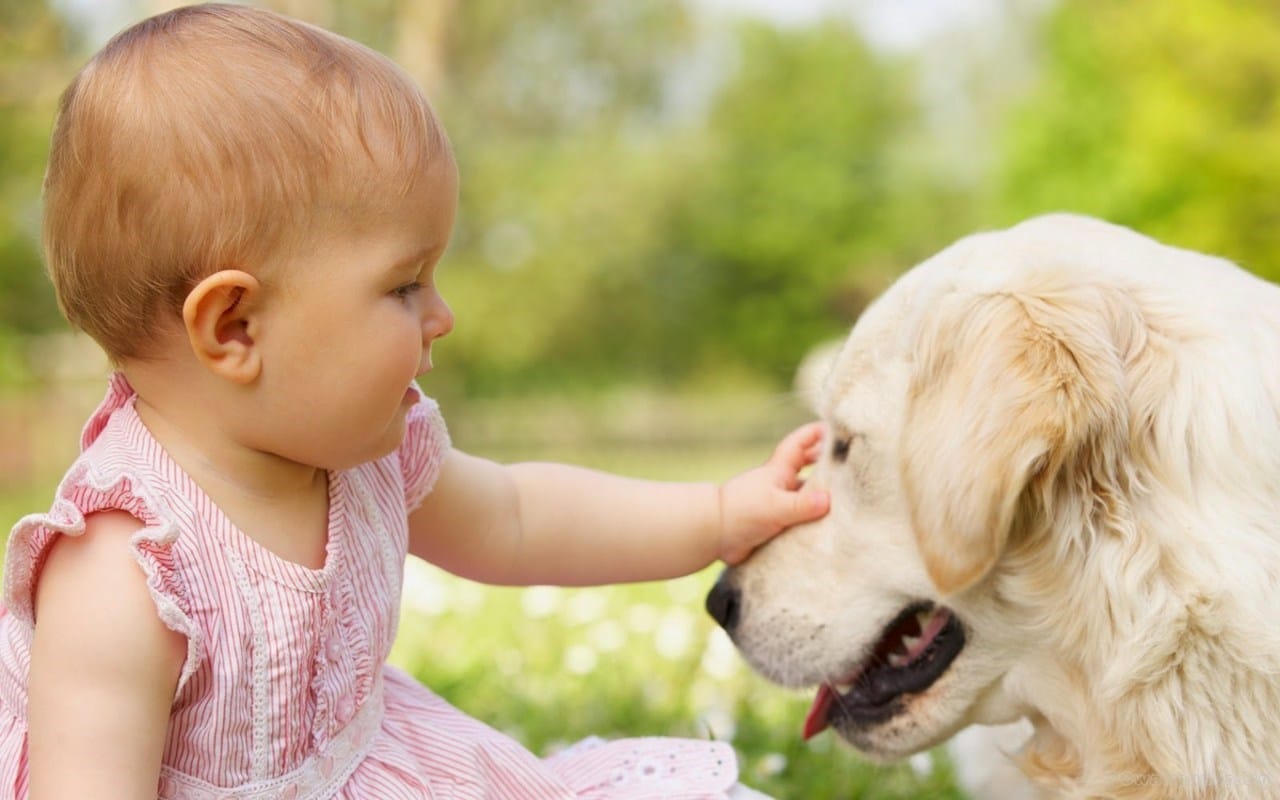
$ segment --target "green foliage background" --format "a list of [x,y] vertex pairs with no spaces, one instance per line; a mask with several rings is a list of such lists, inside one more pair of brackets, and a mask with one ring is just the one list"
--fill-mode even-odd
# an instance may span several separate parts
[[[451,132],[464,178],[459,229],[441,279],[458,312],[459,328],[442,350],[441,392],[463,398],[634,383],[679,388],[743,382],[783,388],[805,350],[847,328],[866,301],[894,275],[961,234],[1054,209],[1097,214],[1179,244],[1224,254],[1267,276],[1280,276],[1280,119],[1280,7],[1269,0],[1175,0],[1151,5],[1099,0],[1002,4],[1007,23],[994,32],[937,37],[915,51],[875,48],[839,2],[828,18],[801,26],[710,16],[703,6],[670,0],[636,4],[618,0],[520,3],[279,0],[276,7],[332,27],[392,54],[422,80]],[[38,186],[55,97],[97,40],[43,0],[2,4],[0,127],[0,338],[6,341],[62,327],[38,260]]]
[[[988,16],[942,28],[914,48],[886,48],[857,23],[878,0],[832,2],[829,17],[796,25],[715,13],[696,0],[432,0],[262,0],[262,4],[337,30],[392,55],[421,81],[451,132],[463,179],[458,227],[439,280],[459,319],[455,333],[439,345],[427,389],[441,399],[458,442],[492,456],[562,458],[655,477],[722,477],[764,455],[765,443],[805,413],[788,397],[794,368],[809,349],[844,332],[871,298],[903,270],[965,233],[1057,209],[1097,214],[1176,244],[1225,255],[1266,277],[1280,279],[1280,6],[1272,0],[1060,0],[1010,0],[986,5]],[[0,508],[4,525],[46,503],[77,425],[101,384],[80,365],[82,349],[70,349],[39,259],[39,186],[56,97],[104,33],[49,0],[0,0]],[[699,655],[715,635],[704,618],[689,623],[701,648],[663,661],[639,640],[616,652],[597,648],[598,665],[576,677],[561,661],[595,626],[528,614],[518,590],[496,590],[424,617],[408,614],[399,659],[456,703],[540,749],[590,733],[703,733]],[[750,780],[781,797],[957,797],[944,755],[927,776],[907,768],[872,769],[825,739],[802,746],[794,733],[806,703],[741,673],[719,685]],[[622,617],[634,606],[696,609],[710,571],[676,587],[626,587],[607,594],[601,614]],[[167,6],[155,0],[117,0],[121,23]],[[464,585],[448,584],[450,596],[471,597]]]
[[1063,207],[1101,216],[1179,245],[1224,255],[1273,280],[1280,278],[1280,57],[1280,5],[1270,1],[1214,2],[1179,0],[1148,4],[1079,0],[1063,6],[1048,19],[1040,35],[1045,55],[1043,78],[1011,115],[1003,137],[997,218],[1007,221],[1046,209]]

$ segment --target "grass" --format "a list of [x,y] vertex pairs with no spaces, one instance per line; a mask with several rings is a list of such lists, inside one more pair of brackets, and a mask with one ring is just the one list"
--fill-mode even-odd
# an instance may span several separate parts
[[[805,744],[799,730],[811,697],[783,690],[754,675],[702,610],[702,599],[717,574],[714,568],[674,581],[585,589],[487,587],[463,581],[421,562],[408,564],[400,633],[391,659],[457,707],[516,738],[537,753],[546,754],[586,736],[679,736],[730,741],[739,755],[743,781],[782,800],[903,800],[919,798],[963,800],[944,752],[938,751],[892,767],[870,765],[828,732]],[[520,440],[505,429],[488,436],[462,421],[453,428],[454,439],[476,452],[504,460],[531,458],[567,461],[637,476],[662,479],[721,479],[763,460],[773,439],[793,421],[782,418],[754,432],[753,441],[745,443],[689,436],[709,424],[699,420],[638,446],[634,437],[594,442],[590,424],[558,445]],[[0,485],[0,527],[6,529],[24,513],[47,509],[57,475],[19,485]],[[724,414],[706,417],[723,422]]]
[[542,587],[519,589],[481,587],[455,579],[425,565],[410,565],[400,636],[391,659],[457,706],[544,754],[588,735],[615,737],[656,735],[717,739],[732,742],[739,755],[743,781],[779,798],[888,800],[892,798],[961,798],[944,755],[937,752],[903,765],[879,767],[866,763],[827,733],[805,744],[799,730],[810,698],[769,685],[745,667],[727,639],[701,611],[701,600],[714,577],[714,570],[665,583],[571,590]]

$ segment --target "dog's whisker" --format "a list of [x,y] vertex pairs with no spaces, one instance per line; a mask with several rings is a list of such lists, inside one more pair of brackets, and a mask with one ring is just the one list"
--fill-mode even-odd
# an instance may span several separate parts
[[825,683],[833,688],[833,696],[835,704],[839,707],[842,712],[846,712],[850,709],[845,703],[845,697],[839,690],[838,678],[834,677],[828,672],[824,672]]

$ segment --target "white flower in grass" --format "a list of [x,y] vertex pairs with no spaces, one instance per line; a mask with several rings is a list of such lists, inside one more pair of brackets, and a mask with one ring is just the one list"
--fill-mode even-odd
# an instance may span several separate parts
[[691,605],[700,604],[701,598],[707,593],[703,581],[696,576],[692,576],[684,578],[666,581],[664,585],[667,594],[674,603],[680,605]]
[[533,586],[522,590],[520,598],[521,606],[527,618],[537,619],[547,617],[559,610],[563,597],[563,590],[557,587],[549,586]]
[[622,648],[626,642],[626,631],[616,620],[606,619],[592,626],[588,636],[591,642],[600,652],[614,652]]
[[765,778],[772,777],[779,775],[786,769],[788,762],[786,756],[780,753],[774,752],[766,754],[759,759],[755,765],[754,772],[757,777]]
[[655,650],[667,660],[676,660],[686,655],[691,648],[694,636],[695,619],[692,613],[682,608],[672,608],[663,614],[654,635]]
[[417,613],[429,616],[438,616],[450,610],[452,603],[448,588],[437,570],[424,562],[414,559],[406,560],[404,581],[402,591],[402,607]]
[[812,752],[825,753],[830,753],[833,749],[833,742],[839,737],[831,736],[816,736],[805,743],[805,747]]
[[643,679],[640,686],[641,692],[646,701],[656,707],[664,707],[673,702],[674,690],[671,681],[657,671],[651,670],[647,678]]
[[643,634],[653,631],[657,623],[659,615],[658,610],[652,605],[645,603],[638,603],[629,607],[626,612],[626,624],[634,632]]
[[564,659],[565,669],[572,674],[579,675],[585,675],[594,671],[598,663],[598,656],[595,650],[585,645],[578,644],[570,646],[565,652]]
[[687,688],[686,695],[695,708],[710,707],[731,707],[734,701],[734,693],[728,690],[724,683],[709,678],[699,670]]
[[927,777],[932,774],[934,767],[933,759],[931,753],[927,752],[922,752],[911,756],[908,761],[911,768],[918,777]]
[[499,648],[493,655],[498,672],[505,677],[513,677],[523,674],[525,670],[525,661],[523,653],[518,649],[512,648]]
[[446,586],[447,590],[452,597],[454,607],[460,611],[467,612],[475,612],[482,608],[491,595],[486,587],[480,584],[455,578],[451,578]]
[[731,742],[736,735],[736,717],[725,707],[716,707],[707,710],[699,715],[700,726],[705,732],[707,737],[714,741]]
[[608,604],[608,598],[603,591],[596,589],[581,589],[570,592],[565,615],[571,623],[582,624],[593,622],[601,618],[605,612]]
[[714,628],[709,635],[706,648],[703,653],[701,664],[702,671],[720,680],[727,680],[735,676],[741,671],[743,662],[740,656],[728,635],[721,628]]

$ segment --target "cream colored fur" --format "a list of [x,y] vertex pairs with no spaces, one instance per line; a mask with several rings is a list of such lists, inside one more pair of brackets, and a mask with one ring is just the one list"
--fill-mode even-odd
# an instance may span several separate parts
[[860,318],[829,373],[819,402],[834,439],[851,439],[847,461],[824,455],[810,479],[833,493],[830,515],[777,539],[726,576],[742,593],[735,641],[758,671],[788,686],[809,686],[849,675],[868,655],[885,624],[914,600],[929,599],[952,609],[965,628],[967,646],[936,684],[909,699],[906,711],[873,727],[846,726],[840,733],[873,758],[898,758],[937,744],[968,725],[1029,719],[1036,730],[1019,757],[1024,771],[1062,798],[1280,798],[1280,289],[1221,259],[1165,246],[1125,229],[1087,218],[1055,215],[962,240],[904,275]]

